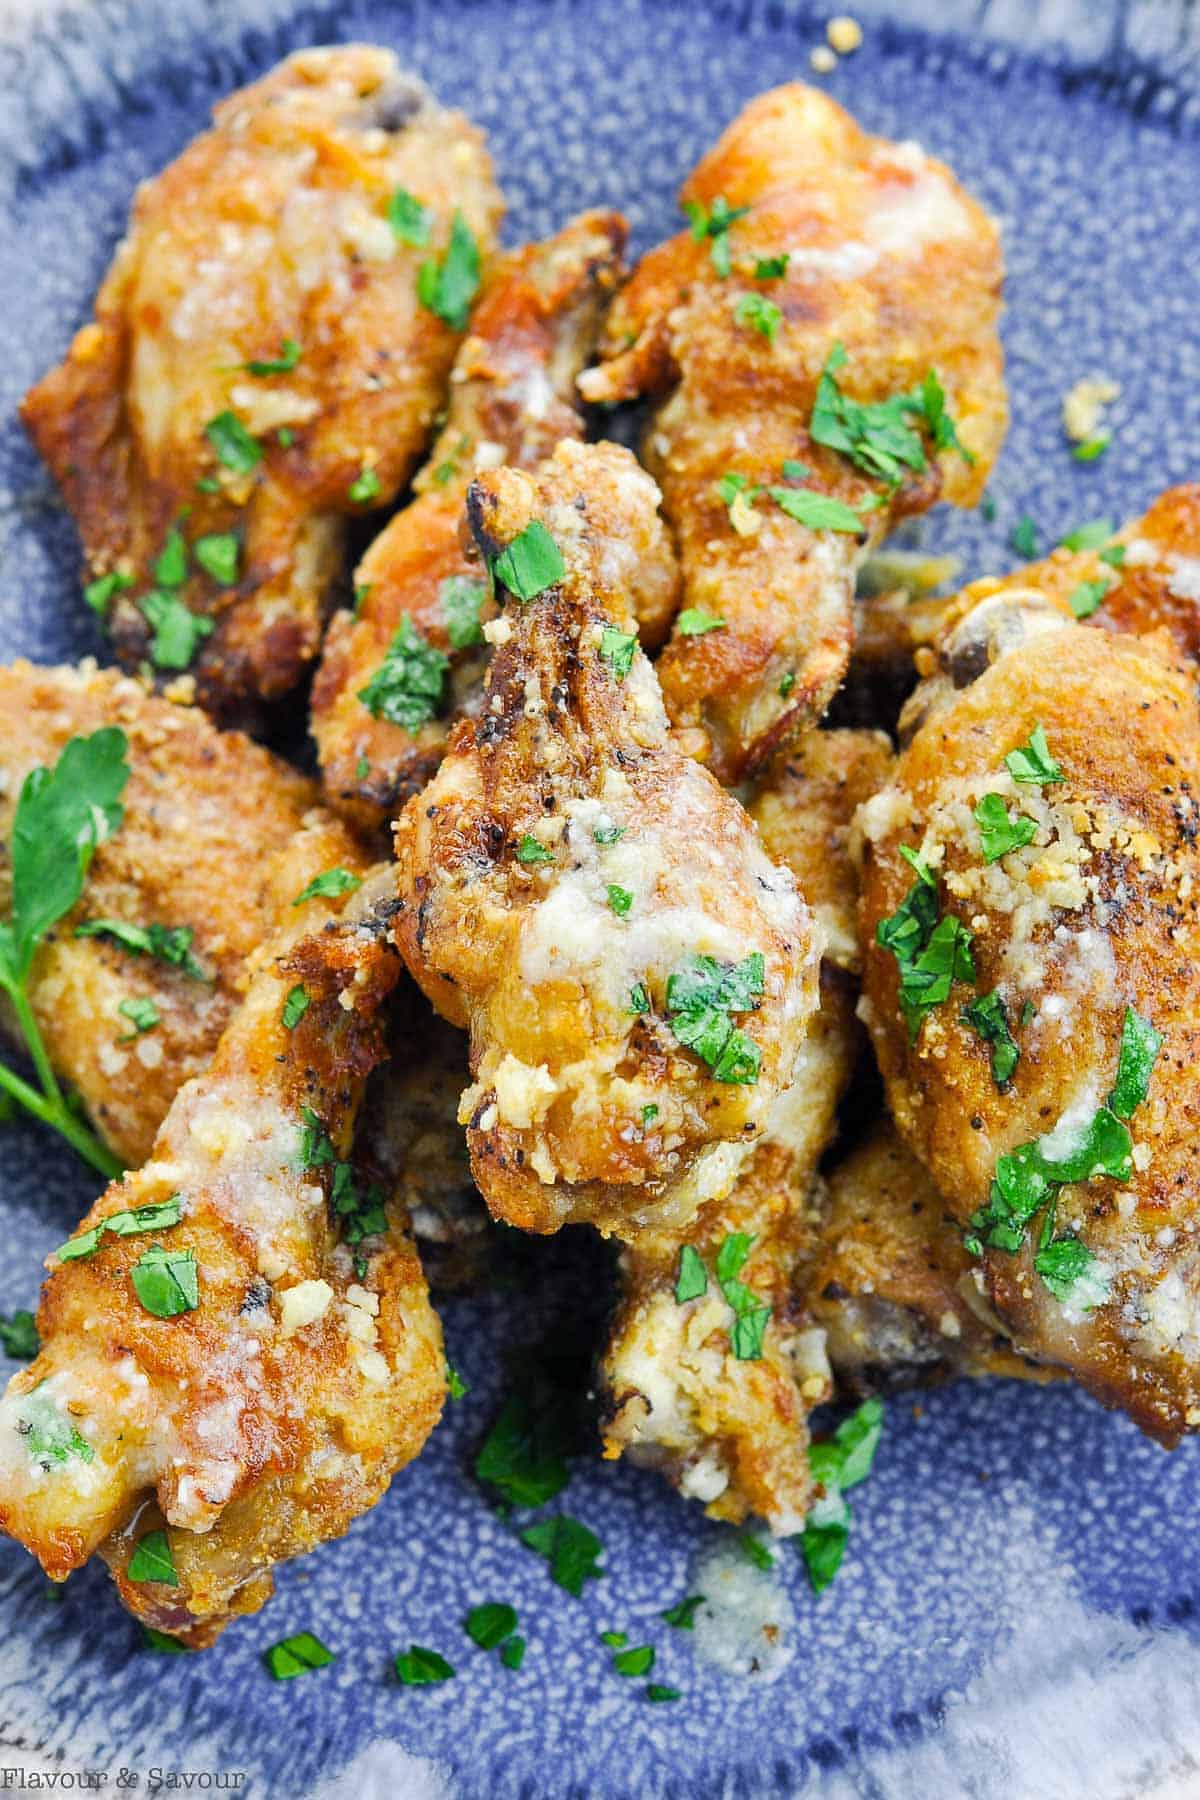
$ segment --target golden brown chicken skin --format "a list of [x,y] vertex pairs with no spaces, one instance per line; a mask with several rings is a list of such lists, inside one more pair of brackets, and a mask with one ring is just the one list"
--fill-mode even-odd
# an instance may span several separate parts
[[[604,1453],[659,1469],[684,1496],[703,1502],[708,1516],[738,1522],[757,1515],[779,1536],[800,1530],[810,1500],[807,1415],[833,1393],[823,1334],[806,1310],[796,1277],[820,1218],[814,1184],[818,1160],[833,1135],[837,1103],[849,1079],[858,1046],[852,986],[840,972],[828,969],[822,976],[822,1001],[797,1062],[794,1082],[775,1102],[765,1131],[728,1196],[706,1203],[686,1231],[645,1232],[621,1254],[623,1297],[600,1368],[605,1391]],[[721,1281],[739,1233],[750,1237],[749,1251],[732,1278],[742,1289]],[[684,1262],[684,1250],[704,1266],[702,1292],[694,1261]]]
[[[30,769],[54,764],[69,739],[116,725],[126,734],[129,771],[120,829],[98,848],[79,905],[49,933],[36,953],[27,990],[53,1068],[78,1094],[98,1133],[127,1166],[136,1167],[149,1156],[158,1127],[179,1087],[206,1066],[245,989],[247,958],[276,923],[276,861],[291,850],[306,818],[317,815],[315,785],[237,732],[219,733],[201,711],[156,698],[131,678],[92,666],[42,668],[20,662],[0,672],[0,844],[8,845],[16,802]],[[186,968],[128,948],[108,935],[76,937],[77,928],[105,921],[135,927],[182,928],[192,934]],[[127,1010],[149,1002],[157,1019],[151,1028],[138,1030]],[[296,893],[327,865],[317,862],[296,870]],[[0,869],[0,912],[7,912],[8,867]],[[302,838],[320,855],[320,839]]]
[[530,586],[514,565],[539,541],[550,581],[526,602],[511,597],[487,629],[494,653],[481,715],[457,726],[438,776],[406,808],[397,826],[399,944],[412,972],[444,1017],[470,1028],[473,1083],[461,1100],[475,1180],[494,1215],[536,1232],[583,1220],[630,1237],[649,1224],[685,1224],[703,1201],[725,1191],[790,1075],[817,995],[815,927],[790,875],[769,863],[742,808],[671,742],[654,673],[637,645],[634,590],[669,553],[657,514],[657,489],[624,449],[563,443],[535,477],[506,469],[475,480],[468,505],[477,539],[498,577]]
[[[439,1415],[444,1387],[440,1333],[401,1214],[385,1210],[344,1164],[363,1080],[382,1054],[379,1014],[400,968],[387,938],[389,871],[345,904],[315,900],[296,910],[264,949],[256,978],[206,1072],[179,1091],[144,1169],[109,1188],[71,1241],[53,1257],[37,1320],[43,1349],[0,1400],[0,1521],[59,1580],[98,1550],[113,1569],[123,1600],[144,1621],[197,1645],[209,1643],[231,1616],[260,1607],[271,1592],[271,1565],[340,1533],[379,1498],[394,1471],[415,1455]],[[151,1530],[163,1530],[175,1580],[134,1559]],[[322,824],[323,854],[365,874],[345,833]],[[309,1005],[289,1030],[284,1001],[299,984]]]
[[[648,254],[608,315],[603,365],[580,378],[587,399],[619,402],[647,392],[661,397],[644,446],[680,549],[688,605],[658,666],[669,714],[724,782],[757,770],[823,711],[846,668],[852,644],[854,573],[868,550],[899,519],[943,499],[967,506],[977,501],[1007,424],[997,325],[1002,268],[997,227],[944,167],[916,147],[868,136],[826,95],[795,83],[761,95],[744,110],[684,185],[680,199],[696,225]],[[840,434],[821,423],[841,406],[833,389],[854,403],[908,403],[892,420],[909,430],[903,457],[879,463],[879,418],[839,417]],[[935,370],[946,407],[921,399],[930,370]],[[838,530],[827,519],[830,500],[852,509]]]
[[[227,718],[288,692],[313,658],[340,561],[345,516],[388,503],[411,473],[441,401],[480,261],[490,255],[501,205],[480,133],[459,114],[443,110],[387,50],[355,45],[301,52],[215,108],[214,126],[138,193],[129,230],[96,299],[94,319],[77,334],[65,360],[29,393],[21,410],[28,429],[61,486],[80,530],[91,597],[103,608],[121,661],[193,672],[202,704]],[[421,267],[433,260],[436,270],[426,305],[420,300]]]
[[[476,471],[502,463],[531,470],[563,439],[583,436],[574,380],[594,347],[602,309],[616,282],[626,228],[619,214],[596,212],[583,215],[545,243],[530,245],[497,259],[452,370],[447,418],[416,483],[417,498],[393,519],[368,550],[355,575],[356,610],[335,613],[326,638],[312,696],[311,722],[329,802],[364,829],[384,826],[436,770],[454,716],[478,706],[487,654],[481,625],[496,612],[476,548],[460,529],[465,493]],[[676,597],[674,578],[665,583],[646,635],[660,642]],[[405,650],[425,655],[433,678],[424,684],[404,679]]]
[[898,1128],[946,1198],[986,1281],[987,1298],[1020,1352],[1063,1369],[1168,1444],[1200,1423],[1200,1257],[1197,1252],[1196,1146],[1200,1117],[1200,936],[1197,852],[1200,740],[1193,667],[1173,663],[1155,641],[1090,631],[1065,618],[1036,591],[986,599],[953,629],[961,654],[910,706],[916,729],[890,786],[859,811],[865,846],[863,906],[866,1014]]
[[922,1164],[907,1150],[887,1120],[833,1168],[824,1183],[814,1244],[803,1263],[796,1302],[825,1334],[827,1354],[839,1385],[859,1394],[962,1375],[1051,1379],[1055,1371],[1038,1367],[1016,1353],[986,1299],[979,1264],[964,1250],[961,1231]]

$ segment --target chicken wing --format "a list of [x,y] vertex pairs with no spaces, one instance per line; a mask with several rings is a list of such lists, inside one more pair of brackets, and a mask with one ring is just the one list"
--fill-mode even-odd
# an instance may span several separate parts
[[481,136],[460,114],[446,111],[382,49],[355,45],[302,52],[216,107],[213,127],[137,195],[130,229],[97,296],[94,319],[77,334],[65,361],[31,390],[22,407],[26,425],[65,493],[82,536],[90,602],[106,614],[117,652],[126,666],[192,671],[201,703],[226,718],[289,691],[317,651],[324,613],[340,563],[345,516],[389,502],[409,476],[438,407],[480,267],[491,251],[501,205]]
[[[289,856],[298,892],[337,857],[315,831],[296,839],[306,818],[315,815],[315,785],[238,733],[219,733],[201,712],[149,695],[131,678],[90,666],[40,669],[23,662],[0,670],[0,845],[9,844],[16,801],[29,770],[54,763],[68,740],[110,725],[124,730],[130,771],[121,830],[101,845],[91,865],[81,902],[39,947],[26,988],[55,1073],[74,1087],[97,1131],[128,1167],[141,1165],[178,1087],[206,1066],[245,989],[247,957],[275,925],[275,862]],[[157,955],[108,931],[80,937],[75,931],[105,923],[141,933],[166,930]],[[293,840],[330,859],[295,866]],[[9,875],[0,868],[0,914],[7,915]]]
[[[401,1216],[359,1183],[346,1153],[364,1078],[382,1053],[378,1014],[401,969],[387,938],[392,873],[383,870],[338,913],[339,901],[308,900],[265,946],[248,996],[222,1038],[210,1068],[176,1095],[146,1167],[109,1188],[72,1239],[53,1255],[38,1317],[43,1349],[0,1400],[0,1522],[59,1580],[97,1549],[112,1568],[124,1601],[140,1618],[197,1646],[211,1641],[231,1616],[260,1607],[271,1592],[270,1566],[346,1529],[418,1450],[439,1416],[444,1384],[440,1332]],[[336,860],[350,871],[364,870],[344,832]],[[308,1003],[289,1025],[284,1005],[298,986]],[[311,851],[302,851],[278,895],[281,904]],[[337,832],[321,823],[326,856]]]
[[857,1044],[852,986],[837,970],[823,974],[821,1005],[799,1056],[792,1086],[775,1100],[765,1131],[728,1197],[707,1202],[686,1231],[647,1231],[621,1253],[623,1297],[600,1369],[607,1397],[603,1452],[661,1470],[683,1495],[703,1502],[709,1516],[736,1522],[758,1515],[779,1536],[801,1529],[810,1498],[807,1415],[833,1393],[823,1331],[813,1325],[798,1293],[797,1268],[806,1257],[820,1217],[815,1182],[818,1159],[833,1135],[836,1105],[853,1069]]
[[727,784],[757,770],[823,711],[847,666],[851,646],[855,571],[868,550],[898,519],[944,499],[967,506],[978,500],[1007,423],[997,325],[1002,269],[997,227],[944,168],[914,145],[870,137],[826,95],[794,83],[754,99],[694,171],[680,195],[694,226],[647,255],[608,316],[603,365],[580,378],[587,399],[618,402],[645,393],[662,396],[644,445],[680,548],[687,603],[658,667],[669,716],[689,733],[689,745]]
[[[329,801],[362,828],[385,825],[437,769],[454,715],[478,707],[487,655],[481,626],[495,611],[474,546],[461,542],[460,524],[466,491],[476,471],[502,463],[531,470],[563,439],[583,435],[574,381],[595,343],[602,306],[615,285],[626,229],[618,214],[585,213],[548,242],[524,247],[497,260],[452,371],[448,414],[433,450],[415,485],[419,496],[374,540],[355,576],[356,610],[333,616],[312,695],[312,723]],[[651,642],[660,642],[676,598],[674,572],[668,569],[656,616],[647,621]],[[424,681],[414,680],[414,656],[423,658]]]
[[816,998],[817,946],[813,922],[788,873],[771,865],[741,807],[671,743],[653,670],[636,645],[635,596],[667,554],[654,483],[621,448],[566,443],[536,476],[503,469],[473,482],[468,506],[477,542],[512,599],[486,629],[495,649],[480,717],[457,726],[438,776],[406,806],[396,830],[400,898],[397,939],[413,974],[445,1017],[470,1029],[473,1082],[461,1102],[476,1181],[494,1215],[537,1232],[580,1220],[629,1236],[649,1225],[685,1224],[702,1202],[724,1192],[790,1076]]
[[866,1014],[898,1128],[946,1198],[985,1279],[987,1299],[1020,1352],[1063,1369],[1168,1444],[1200,1422],[1200,1264],[1194,1159],[1200,1116],[1200,859],[1197,855],[1200,742],[1193,667],[1169,660],[1169,639],[1111,636],[1079,626],[1035,589],[988,597],[954,627],[942,672],[909,707],[915,730],[892,784],[862,807]]

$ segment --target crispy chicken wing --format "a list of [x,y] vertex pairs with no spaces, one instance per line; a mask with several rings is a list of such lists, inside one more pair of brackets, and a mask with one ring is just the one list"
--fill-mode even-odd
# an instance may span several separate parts
[[[683,1495],[704,1502],[708,1516],[739,1522],[755,1514],[781,1536],[800,1529],[810,1500],[807,1415],[833,1393],[822,1329],[814,1328],[799,1295],[796,1274],[815,1232],[818,1210],[814,1181],[819,1157],[832,1137],[838,1101],[852,1070],[857,1044],[851,985],[837,970],[827,970],[822,979],[822,1003],[799,1055],[793,1085],[776,1099],[763,1134],[729,1195],[706,1203],[686,1231],[647,1231],[621,1253],[623,1297],[600,1368],[607,1399],[604,1453],[660,1469]],[[737,1263],[738,1234],[747,1234],[750,1251]],[[693,1262],[683,1262],[684,1250],[703,1265],[703,1290]]]
[[137,195],[131,227],[97,296],[94,319],[77,334],[66,359],[27,395],[22,414],[79,524],[92,600],[107,612],[117,652],[129,667],[148,659],[167,672],[192,666],[202,704],[225,717],[287,692],[316,653],[324,611],[339,564],[345,515],[390,500],[409,476],[436,413],[482,258],[490,254],[501,205],[481,136],[460,114],[444,111],[386,50],[355,45],[301,52],[216,108],[213,127]]
[[1169,640],[1111,636],[1076,625],[1036,589],[990,596],[954,626],[941,673],[910,705],[915,730],[892,785],[860,810],[866,856],[863,907],[868,1019],[897,1126],[947,1199],[985,1278],[988,1299],[1019,1351],[1072,1372],[1085,1387],[1169,1444],[1200,1422],[1200,1284],[1195,1147],[1200,1121],[1200,858],[1197,853],[1200,740],[1193,668],[1168,660]]
[[[449,410],[438,440],[415,484],[418,496],[373,542],[355,576],[356,612],[337,612],[327,635],[312,695],[312,724],[329,801],[364,828],[384,825],[437,769],[454,714],[477,708],[487,659],[481,624],[495,612],[474,545],[463,542],[460,525],[466,491],[476,471],[502,463],[531,470],[564,439],[583,435],[574,381],[594,346],[602,307],[615,282],[626,229],[618,214],[587,213],[550,239],[499,258],[474,313],[451,375]],[[381,679],[396,661],[398,646],[432,646],[433,683]],[[675,597],[674,571],[669,569],[645,635],[656,644],[664,634]]]
[[[81,902],[37,950],[27,990],[55,1072],[75,1089],[104,1141],[132,1168],[144,1161],[178,1087],[206,1066],[244,991],[247,958],[276,922],[276,862],[285,855],[299,890],[328,863],[296,864],[293,842],[325,854],[320,834],[296,837],[307,816],[315,816],[315,785],[238,733],[218,733],[203,713],[149,695],[131,678],[93,668],[38,668],[23,662],[0,670],[0,845],[9,843],[15,805],[29,770],[54,763],[68,740],[110,725],[125,731],[130,772],[121,829],[100,847],[91,865]],[[181,928],[191,933],[189,969],[125,947],[111,935],[76,937],[77,927],[99,920],[123,926]],[[157,1019],[139,1032],[129,1014],[149,1002]],[[0,916],[8,912],[8,868],[0,868]]]
[[445,1018],[470,1028],[474,1082],[461,1101],[476,1182],[496,1217],[539,1232],[580,1220],[629,1235],[648,1225],[682,1224],[727,1187],[791,1073],[817,995],[814,924],[788,873],[771,865],[741,807],[671,743],[653,670],[636,645],[634,592],[667,553],[653,483],[621,448],[563,443],[536,478],[508,469],[475,480],[468,505],[476,536],[499,581],[535,597],[511,600],[487,629],[495,648],[481,715],[457,726],[438,776],[406,808],[397,826],[401,948],[411,970]]
[[[658,666],[669,715],[692,732],[691,744],[727,783],[757,769],[823,711],[846,668],[852,640],[854,572],[869,548],[899,518],[944,499],[968,506],[977,500],[1004,433],[1006,410],[996,325],[1002,270],[997,228],[946,169],[915,146],[869,137],[826,95],[796,83],[761,95],[747,107],[688,179],[680,197],[695,226],[648,254],[608,316],[604,365],[580,379],[588,399],[616,401],[644,393],[663,395],[645,442],[679,544],[688,605]],[[935,368],[945,403],[923,382]]]
[[[97,1549],[110,1564],[125,1603],[145,1621],[195,1644],[209,1643],[231,1616],[263,1605],[271,1590],[270,1566],[340,1532],[380,1497],[394,1471],[416,1454],[438,1416],[443,1396],[442,1340],[402,1218],[357,1182],[346,1153],[364,1078],[382,1053],[378,1014],[400,970],[387,938],[391,872],[381,873],[337,915],[337,903],[316,899],[295,910],[261,953],[258,974],[206,1072],[179,1091],[145,1168],[108,1188],[73,1239],[53,1256],[37,1320],[44,1348],[0,1400],[0,1520],[59,1580]],[[351,840],[323,823],[324,854],[361,871]],[[309,1004],[289,1030],[282,1016],[286,997],[300,984]],[[278,893],[281,905],[309,852],[304,852]]]

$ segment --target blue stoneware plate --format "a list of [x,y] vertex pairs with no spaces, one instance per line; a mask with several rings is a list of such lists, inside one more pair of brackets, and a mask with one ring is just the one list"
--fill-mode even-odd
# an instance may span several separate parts
[[[874,1476],[855,1494],[853,1535],[840,1577],[818,1601],[788,1546],[769,1575],[743,1564],[744,1608],[780,1624],[780,1653],[756,1678],[731,1677],[658,1617],[728,1538],[646,1474],[584,1458],[565,1503],[603,1539],[605,1576],[577,1600],[563,1593],[471,1483],[468,1463],[503,1389],[502,1347],[532,1340],[555,1309],[577,1315],[602,1306],[603,1268],[558,1242],[538,1260],[536,1282],[444,1309],[450,1356],[471,1385],[419,1461],[346,1539],[283,1571],[273,1605],[198,1658],[149,1655],[97,1569],[79,1574],[56,1605],[24,1552],[0,1549],[0,1771],[100,1771],[109,1791],[205,1792],[218,1782],[251,1796],[703,1797],[801,1794],[1072,1800],[1200,1792],[1200,1451],[1167,1455],[1073,1390],[961,1384],[891,1402]],[[718,0],[358,0],[328,8],[272,0],[12,5],[0,17],[0,657],[70,658],[103,651],[77,595],[75,534],[13,417],[14,403],[84,319],[139,179],[160,167],[203,125],[210,103],[294,47],[361,36],[387,44],[491,133],[515,238],[547,232],[584,204],[623,206],[640,249],[674,227],[673,189],[699,153],[750,95],[806,71],[822,20],[803,6]],[[907,6],[858,6],[867,41],[827,84],[872,130],[922,138],[1004,221],[1010,275],[1005,329],[1014,424],[993,483],[994,519],[931,517],[922,541],[963,555],[970,573],[1004,568],[1012,525],[1028,512],[1044,547],[1085,518],[1134,513],[1165,485],[1200,473],[1200,27],[1191,6],[1151,0],[1044,6],[908,0]],[[32,1303],[45,1248],[63,1238],[94,1195],[89,1175],[55,1143],[16,1123],[0,1136],[0,1311]],[[1091,371],[1122,382],[1110,452],[1088,467],[1070,460],[1057,423],[1062,391]],[[481,1599],[513,1600],[530,1642],[523,1670],[511,1674],[466,1640],[460,1620]],[[295,1683],[273,1684],[260,1663],[263,1646],[308,1626],[337,1652],[335,1665]],[[601,1629],[657,1646],[656,1677],[683,1690],[678,1703],[656,1706],[612,1671]],[[414,1640],[446,1653],[459,1673],[439,1688],[405,1689],[386,1676],[391,1655]]]

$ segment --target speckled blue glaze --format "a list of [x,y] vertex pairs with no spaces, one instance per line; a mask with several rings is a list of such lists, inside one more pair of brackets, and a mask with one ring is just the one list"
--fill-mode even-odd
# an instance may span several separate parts
[[[701,1663],[657,1615],[689,1588],[689,1567],[718,1533],[645,1473],[581,1462],[564,1503],[602,1536],[607,1574],[578,1601],[565,1596],[484,1502],[465,1471],[503,1387],[497,1348],[535,1336],[541,1315],[599,1277],[555,1244],[544,1290],[446,1305],[449,1354],[471,1385],[419,1461],[347,1538],[280,1574],[278,1599],[199,1659],[147,1655],[96,1569],[75,1577],[57,1605],[22,1551],[0,1547],[0,1766],[42,1766],[134,1771],[240,1771],[252,1796],[684,1797],[779,1795],[1110,1797],[1196,1791],[1200,1764],[1200,1465],[1195,1445],[1169,1457],[1072,1390],[962,1385],[892,1403],[874,1477],[855,1494],[852,1544],[837,1584],[816,1602],[790,1549],[778,1559],[795,1611],[794,1658],[774,1686],[735,1682]],[[12,415],[13,404],[84,319],[137,183],[200,128],[212,100],[295,46],[358,36],[383,41],[489,129],[510,204],[509,237],[544,234],[585,204],[624,206],[640,248],[672,228],[675,185],[737,107],[762,87],[803,74],[819,27],[805,7],[696,0],[495,0],[302,8],[279,1],[65,4],[0,27],[0,657],[70,658],[103,650],[76,592],[74,534]],[[971,574],[1005,567],[1010,527],[1028,511],[1046,545],[1084,517],[1135,512],[1164,485],[1200,473],[1200,324],[1197,313],[1200,104],[1195,11],[1163,3],[1040,9],[1065,50],[1007,41],[1038,9],[910,4],[858,8],[868,41],[827,83],[873,130],[919,139],[950,162],[1005,222],[1009,277],[1006,331],[1014,427],[992,485],[996,518],[931,517],[921,541],[962,554]],[[17,1124],[0,1137],[0,1310],[31,1303],[44,1249],[62,1238],[94,1195],[89,1176],[51,1141]],[[1111,451],[1086,468],[1068,458],[1057,421],[1061,392],[1095,370],[1121,380]],[[461,1617],[480,1599],[511,1599],[530,1643],[523,1670],[510,1674],[465,1639]],[[684,1690],[677,1705],[655,1706],[610,1671],[603,1628],[658,1646],[656,1677]],[[272,1684],[259,1663],[263,1646],[310,1626],[338,1653],[334,1667],[291,1684]],[[445,1687],[406,1691],[388,1678],[389,1657],[412,1640],[441,1649],[459,1670]]]

